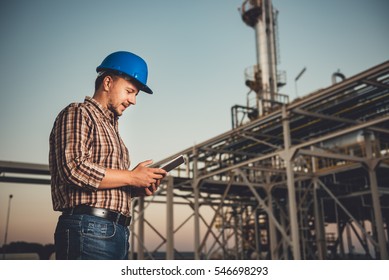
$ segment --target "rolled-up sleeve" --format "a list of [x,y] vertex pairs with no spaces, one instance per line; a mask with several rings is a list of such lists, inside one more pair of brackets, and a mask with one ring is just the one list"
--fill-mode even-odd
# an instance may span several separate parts
[[88,189],[96,191],[105,175],[106,168],[92,161],[93,138],[91,136],[93,133],[94,127],[87,113],[82,107],[70,106],[59,115],[56,121],[55,141],[57,166],[60,179],[68,184]]

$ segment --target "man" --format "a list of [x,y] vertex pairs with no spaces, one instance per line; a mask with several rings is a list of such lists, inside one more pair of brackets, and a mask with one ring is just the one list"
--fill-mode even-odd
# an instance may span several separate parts
[[51,188],[53,207],[55,211],[62,211],[55,232],[56,259],[128,259],[130,212],[131,198],[135,196],[148,196],[153,194],[167,173],[161,168],[150,168],[151,160],[144,161],[131,170],[128,151],[119,134],[118,127],[118,119],[129,106],[136,104],[136,98],[140,90],[152,94],[152,90],[146,85],[148,72],[147,64],[142,58],[132,53],[120,51],[108,55],[98,67],[93,98],[86,97],[83,103],[72,103],[59,113],[55,121],[50,137],[49,161],[51,176]]

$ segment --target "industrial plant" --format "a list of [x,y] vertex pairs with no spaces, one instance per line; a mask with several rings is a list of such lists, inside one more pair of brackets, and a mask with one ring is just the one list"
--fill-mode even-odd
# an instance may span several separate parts
[[[340,72],[334,72],[331,86],[293,100],[279,91],[286,83],[285,71],[278,70],[277,13],[270,0],[246,0],[241,4],[240,13],[243,23],[253,30],[256,40],[255,48],[257,60],[245,70],[245,82],[249,93],[242,93],[242,104],[231,104],[231,130],[183,150],[155,163],[157,167],[180,155],[184,155],[186,163],[170,172],[155,196],[149,197],[138,197],[133,200],[133,221],[131,225],[131,259],[156,259],[163,250],[162,258],[173,259],[304,260],[349,259],[389,259],[389,60],[350,77],[346,77]],[[47,165],[0,162],[0,182],[12,182],[50,184],[48,178],[40,179],[31,175],[49,176]],[[165,229],[156,228],[147,218],[147,208],[156,203],[163,207],[166,216]],[[175,237],[186,224],[192,229],[188,242],[192,243],[194,249],[191,255],[186,255],[176,246]],[[161,241],[151,247],[146,237],[148,231],[154,232]],[[183,207],[191,214],[179,224],[175,218]]]

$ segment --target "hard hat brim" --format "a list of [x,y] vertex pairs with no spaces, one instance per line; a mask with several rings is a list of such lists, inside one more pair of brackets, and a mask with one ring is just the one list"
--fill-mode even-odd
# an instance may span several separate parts
[[140,90],[144,92],[149,94],[153,94],[153,92],[147,85],[143,85],[143,88],[141,89]]
[[139,88],[139,90],[149,94],[153,94],[153,91],[146,85],[142,83],[142,82],[135,78],[130,76],[127,74],[121,71],[113,69],[107,68],[97,67],[96,70],[97,74],[98,73],[106,72],[107,71],[112,73],[113,74],[121,76],[124,76],[129,80],[135,81],[137,85]]

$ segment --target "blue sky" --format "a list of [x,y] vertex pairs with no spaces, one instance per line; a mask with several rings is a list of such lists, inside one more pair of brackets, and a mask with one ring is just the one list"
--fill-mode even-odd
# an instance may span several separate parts
[[[149,84],[155,95],[139,95],[136,106],[129,109],[120,120],[121,134],[130,151],[133,165],[147,159],[158,160],[231,129],[230,107],[236,104],[244,104],[248,89],[244,84],[244,69],[256,63],[254,30],[242,22],[238,9],[243,0],[220,0],[112,1],[91,0],[77,1],[14,0],[2,5],[0,16],[1,49],[0,56],[0,160],[47,164],[48,154],[48,138],[54,120],[59,111],[69,103],[82,101],[86,95],[92,96],[96,67],[107,54],[119,50],[133,51],[143,57],[149,64]],[[298,93],[300,97],[331,84],[331,74],[339,70],[349,77],[389,59],[389,1],[381,0],[315,0],[273,0],[273,5],[279,12],[279,69],[287,72],[287,85],[279,90],[293,100],[296,96],[294,79],[304,66],[307,70],[298,82]],[[0,183],[0,238],[4,235],[5,216],[9,193],[14,194],[13,209],[8,241],[19,240],[50,243],[56,216],[52,213],[49,188],[45,186],[28,186]],[[32,216],[28,220],[19,212],[26,208]]]

